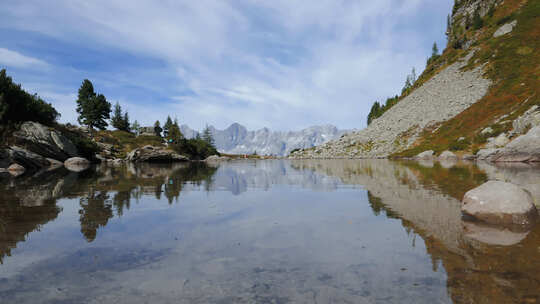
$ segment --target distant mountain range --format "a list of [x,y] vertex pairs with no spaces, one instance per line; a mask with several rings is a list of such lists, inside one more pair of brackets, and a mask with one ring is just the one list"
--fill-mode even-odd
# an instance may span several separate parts
[[[347,132],[347,130],[338,130],[336,126],[330,125],[314,126],[298,131],[272,131],[268,128],[264,128],[254,131],[249,131],[243,126],[237,123],[234,123],[224,130],[219,130],[211,126],[209,128],[213,136],[218,151],[231,154],[249,154],[256,153],[260,155],[269,155],[284,156],[294,149],[300,149],[313,147],[338,138]],[[185,125],[181,125],[181,131],[186,138],[192,138],[196,136],[198,132]]]

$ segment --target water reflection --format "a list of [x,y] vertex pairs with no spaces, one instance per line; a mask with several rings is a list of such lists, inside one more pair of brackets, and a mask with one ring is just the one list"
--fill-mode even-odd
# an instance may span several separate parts
[[513,166],[508,164],[496,166],[486,163],[456,163],[446,166],[440,163],[351,161],[306,161],[292,164],[294,167],[321,170],[330,175],[340,177],[345,183],[360,184],[367,188],[370,204],[376,215],[384,210],[388,218],[401,218],[402,225],[422,237],[426,245],[427,253],[431,256],[434,272],[441,264],[448,274],[447,289],[454,303],[537,303],[540,299],[540,225],[522,230],[517,227],[513,229],[486,225],[479,223],[463,221],[460,211],[460,200],[465,192],[483,183],[488,179],[499,179],[515,183],[529,190],[533,195],[536,202],[540,202],[540,171],[537,166],[520,164]]
[[[490,179],[502,179],[526,187],[540,203],[540,170],[533,166],[495,166],[482,163],[433,163],[360,160],[228,161],[214,167],[203,164],[98,166],[89,171],[76,173],[59,170],[52,174],[27,178],[8,178],[0,180],[0,262],[10,267],[18,261],[5,259],[33,233],[37,233],[62,215],[65,199],[78,201],[76,220],[87,245],[69,248],[67,235],[56,244],[62,254],[42,259],[36,257],[32,265],[18,268],[0,285],[0,296],[10,302],[30,302],[46,294],[50,302],[67,301],[90,302],[89,296],[97,301],[216,303],[249,302],[266,303],[309,302],[330,303],[364,302],[371,303],[534,303],[540,301],[540,224],[528,230],[501,228],[463,221],[460,210],[460,200],[465,192]],[[127,216],[121,227],[113,222]],[[132,277],[144,278],[143,285]],[[138,295],[126,297],[126,292]]]
[[210,187],[216,168],[207,166],[201,162],[190,164],[163,164],[157,165],[141,164],[136,167],[132,164],[121,166],[98,166],[87,171],[77,173],[61,169],[56,171],[24,178],[12,178],[8,176],[1,180],[0,189],[0,263],[5,255],[10,255],[11,249],[16,247],[17,242],[24,241],[27,234],[35,230],[39,230],[41,226],[55,219],[60,213],[62,209],[55,204],[60,198],[79,198],[80,209],[79,213],[80,229],[82,234],[89,243],[95,240],[98,228],[106,226],[109,220],[115,216],[122,216],[125,210],[129,210],[130,205],[133,201],[137,202],[144,194],[153,194],[158,200],[164,197],[169,204],[177,201],[184,186],[187,182],[197,185],[205,184],[206,188]]

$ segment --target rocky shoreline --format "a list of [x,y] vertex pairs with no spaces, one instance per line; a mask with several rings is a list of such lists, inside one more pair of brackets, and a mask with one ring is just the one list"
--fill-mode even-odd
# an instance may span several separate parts
[[[474,154],[455,154],[450,151],[445,151],[438,155],[432,150],[427,150],[416,155],[413,159],[448,159],[483,160],[491,162],[540,162],[540,108],[534,104],[530,109],[512,122],[512,131],[487,138],[487,143]],[[350,141],[351,146],[363,148],[367,150],[376,152],[366,154],[360,153],[356,149],[351,153],[345,153],[346,149],[342,144],[347,142],[349,138],[357,137],[359,135],[355,133],[346,136],[335,142],[330,142],[320,147],[316,147],[312,149],[298,151],[291,154],[288,158],[297,159],[359,159],[382,158],[392,158],[391,154],[397,152],[392,149],[385,150],[379,147],[371,140],[366,143]],[[493,130],[486,128],[480,134],[488,136]],[[361,131],[369,132],[371,131],[366,129]]]
[[[168,148],[149,145],[134,149],[124,158],[115,158],[112,145],[94,141],[89,135],[85,138],[92,140],[100,150],[89,157],[79,151],[74,143],[59,130],[34,122],[23,122],[17,131],[13,133],[11,143],[6,147],[0,149],[0,174],[10,174],[15,177],[30,173],[37,173],[51,171],[64,167],[71,171],[78,172],[86,170],[94,163],[107,163],[115,165],[125,162],[131,162],[135,163],[146,162],[166,163],[195,161]],[[210,156],[207,161],[226,161],[229,157]]]

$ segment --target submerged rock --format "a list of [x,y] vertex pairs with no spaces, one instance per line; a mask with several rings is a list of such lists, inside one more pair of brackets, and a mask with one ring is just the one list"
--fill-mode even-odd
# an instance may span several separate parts
[[134,162],[176,162],[189,161],[188,158],[173,151],[158,147],[148,145],[141,148],[138,148],[132,151],[127,155],[126,160]]
[[485,222],[493,224],[510,224],[527,225],[533,223],[538,215],[537,211],[530,193],[514,184],[498,181],[488,181],[482,185],[467,192],[463,198],[461,210],[465,214]]
[[80,172],[85,170],[89,168],[90,166],[90,161],[84,158],[78,157],[68,158],[64,163],[64,165],[68,170],[76,172]]

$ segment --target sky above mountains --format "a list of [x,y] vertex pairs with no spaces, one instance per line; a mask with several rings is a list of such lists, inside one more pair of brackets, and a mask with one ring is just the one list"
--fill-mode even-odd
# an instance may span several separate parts
[[318,124],[333,124],[342,129],[363,128],[366,124],[366,117],[373,102],[399,93],[412,66],[421,72],[435,40],[443,50],[445,43],[446,16],[450,13],[453,0],[398,0],[356,1],[322,0],[312,1],[276,0],[268,1],[254,0],[141,1],[1,0],[0,8],[0,66],[28,91],[37,93],[57,108],[62,114],[61,122],[76,122],[75,103],[77,91],[85,77],[92,81],[97,92],[102,93],[113,103],[117,101],[141,124],[148,125],[169,115],[199,130],[207,123],[222,129],[237,121],[251,129],[266,127],[277,130],[299,129]]

